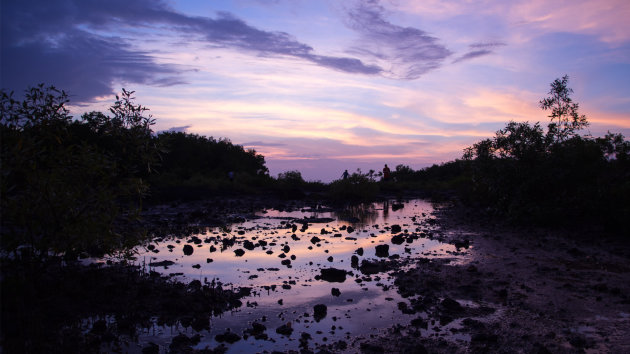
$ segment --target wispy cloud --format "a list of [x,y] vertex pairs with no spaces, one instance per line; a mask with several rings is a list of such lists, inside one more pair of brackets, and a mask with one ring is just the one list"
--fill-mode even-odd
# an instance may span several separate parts
[[494,49],[498,47],[505,46],[505,43],[495,42],[491,42],[489,43],[477,43],[469,45],[470,51],[460,56],[453,61],[453,63],[456,63],[472,59],[483,56],[484,56],[496,53]]
[[384,68],[383,75],[391,78],[410,79],[416,79],[428,71],[438,68],[446,58],[452,54],[450,50],[440,43],[439,39],[431,36],[423,30],[411,27],[404,27],[391,23],[385,19],[385,8],[376,0],[362,0],[353,8],[348,11],[347,16],[348,26],[360,34],[360,44],[352,48],[349,52],[358,55],[377,66]]
[[151,31],[164,36],[176,35],[186,43],[199,42],[207,46],[239,50],[261,56],[281,56],[292,57],[342,72],[375,75],[383,71],[379,66],[366,64],[357,58],[320,55],[310,46],[297,40],[286,32],[261,30],[226,12],[218,13],[215,18],[186,16],[171,9],[165,3],[145,0],[135,1],[116,0],[107,2],[71,0],[52,2],[45,0],[33,0],[3,3],[2,20],[2,75],[5,88],[22,87],[44,81],[55,84],[75,94],[79,102],[112,93],[115,81],[167,86],[183,83],[180,74],[187,69],[180,66],[159,64],[153,53],[137,49],[133,44],[142,41],[141,37],[130,34],[125,38],[101,34],[105,31],[119,31],[132,28]]

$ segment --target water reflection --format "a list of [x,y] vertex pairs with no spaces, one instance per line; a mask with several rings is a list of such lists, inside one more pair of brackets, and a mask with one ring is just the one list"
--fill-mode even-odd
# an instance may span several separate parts
[[[280,208],[261,210],[242,222],[219,228],[199,228],[187,237],[165,236],[157,238],[149,248],[140,250],[140,259],[154,270],[184,281],[198,280],[205,283],[221,283],[225,287],[251,287],[253,296],[243,299],[245,305],[236,311],[212,319],[210,330],[202,333],[204,337],[198,348],[218,346],[215,336],[225,332],[227,328],[236,333],[244,333],[255,322],[266,325],[268,340],[260,340],[250,337],[230,345],[231,351],[242,352],[276,349],[285,350],[298,348],[299,333],[306,332],[317,342],[345,340],[361,335],[368,335],[393,324],[411,320],[411,316],[400,313],[397,303],[403,300],[393,287],[393,281],[384,262],[375,262],[379,257],[404,263],[422,257],[449,257],[455,247],[428,238],[434,230],[432,224],[427,221],[433,208],[427,201],[412,200],[404,202],[369,203],[337,211],[320,206],[296,210]],[[344,274],[342,282],[330,282],[322,276],[322,269],[333,269]],[[156,335],[141,339],[168,342],[166,329],[157,329]],[[314,319],[314,305],[326,305],[326,315]],[[275,330],[288,324],[298,335],[292,336]]]

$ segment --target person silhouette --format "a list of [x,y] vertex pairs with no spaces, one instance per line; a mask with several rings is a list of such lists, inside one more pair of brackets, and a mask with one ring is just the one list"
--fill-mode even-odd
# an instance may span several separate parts
[[391,177],[390,173],[392,173],[386,163],[383,169],[383,180],[385,181],[389,181]]
[[342,177],[345,181],[348,178],[349,174],[347,169],[343,172]]

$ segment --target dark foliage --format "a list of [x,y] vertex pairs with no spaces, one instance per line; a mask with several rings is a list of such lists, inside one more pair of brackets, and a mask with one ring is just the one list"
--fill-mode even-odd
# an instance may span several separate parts
[[138,267],[119,265],[104,267],[73,264],[62,266],[60,259],[50,258],[44,263],[31,263],[27,261],[6,261],[2,263],[4,275],[1,281],[2,303],[1,322],[2,328],[0,344],[7,353],[94,353],[117,351],[125,340],[136,338],[140,331],[152,328],[154,324],[166,326],[182,325],[198,331],[209,328],[209,318],[229,309],[241,306],[240,298],[249,294],[249,289],[245,288],[233,291],[216,284],[202,284],[197,279],[188,284],[167,280],[154,272],[147,273]]
[[245,150],[242,146],[233,144],[227,139],[218,139],[180,132],[167,132],[159,134],[155,139],[158,145],[162,147],[162,162],[158,173],[151,176],[151,199],[155,201],[177,199],[196,199],[224,193],[252,193],[269,182],[268,170],[265,165],[264,157],[253,150]]
[[158,150],[151,136],[152,118],[144,116],[145,108],[133,103],[132,92],[124,90],[110,110],[112,117],[99,112],[88,113],[74,121],[66,108],[68,98],[64,91],[40,85],[27,91],[23,101],[13,100],[12,95],[2,92],[0,100],[0,120],[2,177],[0,181],[0,201],[2,209],[2,249],[13,252],[20,246],[29,246],[33,255],[45,257],[50,250],[54,253],[76,253],[85,251],[96,254],[123,249],[136,243],[142,232],[131,232],[129,225],[125,226],[126,233],[121,233],[121,225],[134,219],[141,206],[142,198],[147,190],[146,179],[158,158]]
[[498,131],[494,138],[483,140],[464,150],[464,157],[471,171],[472,193],[468,200],[484,206],[497,215],[506,216],[515,222],[554,225],[574,225],[580,223],[593,223],[614,229],[621,228],[622,222],[630,217],[630,209],[627,202],[630,198],[630,165],[628,161],[630,143],[620,134],[608,134],[600,139],[579,135],[577,131],[589,125],[585,116],[577,114],[578,105],[572,102],[569,96],[572,90],[567,87],[568,76],[551,83],[550,97],[541,100],[541,108],[552,110],[551,119],[546,132],[537,124],[510,122],[505,128]]

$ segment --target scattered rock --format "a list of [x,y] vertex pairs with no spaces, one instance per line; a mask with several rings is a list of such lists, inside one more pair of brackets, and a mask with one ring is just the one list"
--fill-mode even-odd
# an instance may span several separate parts
[[341,293],[339,289],[337,288],[332,288],[331,290],[331,294],[336,297],[339,297]]
[[389,245],[385,244],[383,245],[377,245],[376,248],[376,256],[379,257],[388,257],[389,255]]
[[293,330],[291,326],[291,324],[290,322],[282,325],[276,329],[276,333],[283,335],[289,336],[292,334]]
[[331,268],[324,268],[320,270],[321,274],[320,276],[322,280],[330,282],[338,282],[343,283],[346,279],[346,271],[341,269]]
[[404,243],[405,240],[403,236],[401,235],[394,235],[391,240],[392,244],[400,245],[400,244]]
[[190,245],[187,244],[183,246],[183,249],[184,255],[189,256],[193,254],[193,247]]
[[175,264],[175,262],[168,260],[163,260],[165,261],[156,262],[152,262],[148,264],[152,267],[159,267],[161,266],[166,268],[167,267]]
[[219,334],[215,336],[215,340],[220,343],[225,342],[232,344],[240,340],[241,340],[241,336],[235,333],[228,331],[222,334]]
[[235,255],[238,257],[240,257],[244,255],[245,251],[241,249],[238,249],[234,250]]
[[243,247],[248,250],[254,250],[255,246],[254,243],[248,240],[245,240],[243,243]]
[[327,306],[323,304],[318,304],[314,306],[314,319],[318,322],[322,319],[326,317],[327,313]]

